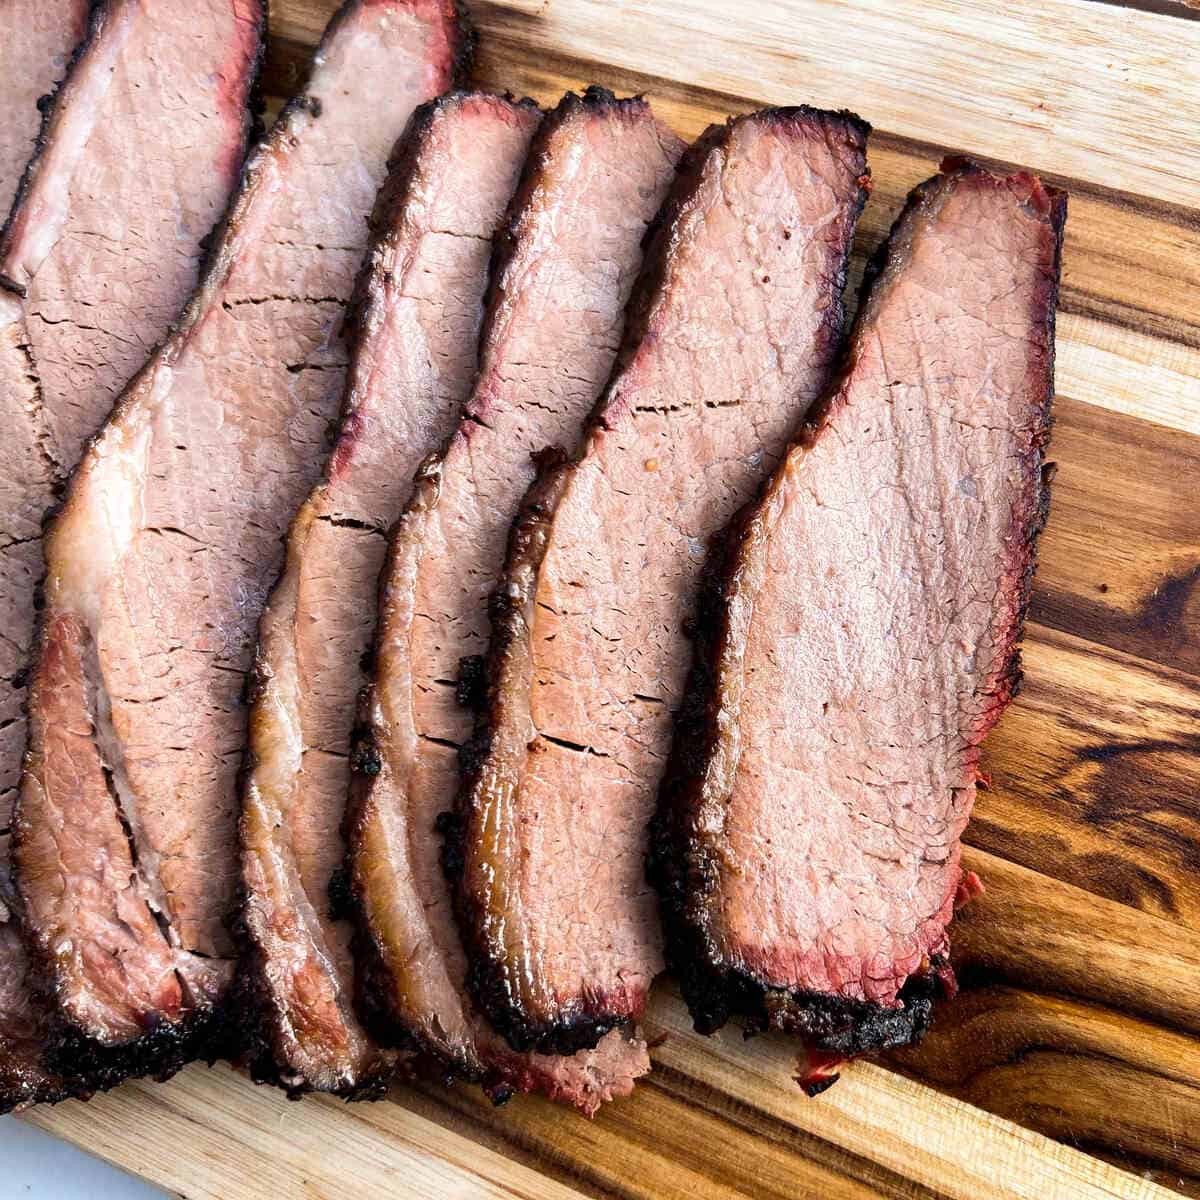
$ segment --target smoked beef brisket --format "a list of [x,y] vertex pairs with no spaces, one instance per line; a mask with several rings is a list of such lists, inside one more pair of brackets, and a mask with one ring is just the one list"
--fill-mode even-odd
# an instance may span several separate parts
[[0,214],[7,215],[25,167],[29,161],[42,120],[39,109],[66,72],[73,51],[84,36],[92,0],[7,0],[3,10],[4,36],[0,41]]
[[714,565],[689,696],[655,826],[652,874],[662,895],[669,950],[698,1029],[707,1033],[739,1013],[751,1029],[776,1028],[804,1035],[811,1048],[838,1057],[910,1041],[923,1032],[938,979],[950,987],[946,931],[962,876],[959,841],[974,799],[980,743],[1011,698],[1018,680],[1018,641],[1048,496],[1043,462],[1053,385],[1053,332],[1065,198],[1025,173],[1002,178],[955,161],[915,191],[871,271],[844,373],[758,499],[732,521]]
[[[71,48],[85,32],[87,0],[14,0],[4,6],[0,53],[0,193],[6,208],[26,167],[17,203],[0,242],[0,440],[0,1110],[78,1090],[77,1084],[48,1073],[44,1063],[47,1005],[35,998],[24,941],[17,922],[20,908],[8,878],[8,834],[26,736],[26,684],[34,636],[36,590],[42,574],[41,523],[86,437],[100,425],[118,390],[176,318],[197,278],[203,244],[236,182],[250,125],[248,100],[258,65],[262,16],[257,0],[207,0],[183,16],[177,4],[113,1],[95,6],[90,28],[55,96],[36,103],[64,73]],[[26,168],[40,122],[36,155]]]
[[253,1072],[297,1090],[317,1089],[356,1093],[389,1075],[389,1057],[374,1046],[352,1014],[353,972],[347,924],[331,919],[327,886],[346,855],[340,831],[346,805],[351,727],[375,626],[376,595],[389,532],[410,492],[416,467],[451,434],[473,382],[492,240],[514,192],[540,113],[536,105],[484,94],[456,93],[425,106],[414,120],[376,209],[373,247],[360,282],[341,430],[323,479],[300,510],[289,531],[286,567],[262,618],[250,725],[250,767],[245,784],[241,824],[244,924],[251,950],[246,967],[257,997],[262,1044]]
[[526,501],[495,602],[488,699],[461,796],[458,901],[476,999],[515,1047],[565,1051],[593,1044],[604,1031],[639,1017],[663,958],[654,897],[644,878],[645,836],[687,671],[685,629],[706,543],[776,464],[798,419],[826,384],[842,330],[842,292],[853,229],[865,197],[865,125],[855,117],[802,109],[770,109],[710,130],[690,154],[647,262],[620,364],[598,406],[578,458],[548,470]]
[[14,831],[14,864],[33,943],[53,985],[61,1015],[90,1053],[120,1050],[130,1068],[162,1070],[188,1055],[217,1011],[233,970],[227,919],[236,902],[236,778],[245,743],[244,687],[263,601],[281,566],[283,534],[320,471],[341,395],[346,353],[340,330],[367,239],[367,220],[392,147],[417,105],[447,88],[465,41],[451,0],[350,0],[335,16],[319,49],[306,93],[293,100],[251,158],[199,285],[178,327],[125,391],[103,432],[89,448],[46,540],[48,575],[30,703],[30,740]]
[[464,993],[467,964],[453,920],[449,891],[440,871],[437,814],[452,805],[457,783],[457,749],[470,734],[472,716],[460,702],[460,662],[486,646],[487,599],[499,576],[508,528],[534,469],[530,454],[553,442],[573,443],[611,368],[622,331],[624,307],[641,262],[643,237],[668,187],[682,147],[639,99],[619,100],[598,88],[583,95],[569,95],[543,123],[527,165],[494,273],[480,351],[480,373],[465,414],[442,455],[425,464],[393,539],[382,581],[374,685],[364,704],[362,734],[355,751],[358,784],[350,835],[351,882],[362,932],[363,997],[374,1031],[383,1039],[416,1044],[468,1078],[482,1078],[497,1089],[543,1090],[591,1111],[609,1095],[625,1093],[648,1067],[645,1046],[616,1034],[592,1054],[569,1059],[517,1055],[484,1023]]

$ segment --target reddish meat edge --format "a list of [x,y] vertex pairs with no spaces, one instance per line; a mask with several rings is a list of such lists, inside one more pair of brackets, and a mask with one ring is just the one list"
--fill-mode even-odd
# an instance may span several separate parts
[[663,960],[654,897],[644,878],[645,833],[670,741],[670,715],[683,693],[687,662],[683,640],[698,553],[779,459],[799,416],[826,386],[842,332],[842,293],[854,226],[866,197],[865,124],[851,115],[792,108],[766,110],[711,129],[688,154],[647,259],[619,364],[595,412],[576,459],[547,467],[516,521],[501,585],[493,602],[487,702],[467,755],[458,811],[461,828],[446,847],[456,878],[459,923],[471,957],[470,985],[477,1001],[514,1047],[569,1052],[637,1019]]
[[250,751],[240,824],[245,944],[243,980],[254,1019],[247,1052],[253,1077],[299,1091],[324,1090],[357,1097],[381,1089],[395,1070],[397,1056],[375,1046],[352,1013],[353,970],[348,924],[333,917],[328,884],[346,855],[341,830],[348,792],[351,729],[374,634],[376,594],[388,538],[422,459],[446,443],[473,383],[493,236],[504,216],[541,115],[536,103],[480,93],[453,93],[419,109],[375,208],[373,245],[359,280],[353,341],[341,429],[324,478],[297,515],[289,532],[287,565],[261,621],[250,720]]
[[351,886],[359,919],[360,1008],[379,1039],[419,1046],[457,1076],[480,1080],[497,1100],[514,1090],[537,1090],[593,1113],[606,1099],[627,1093],[650,1065],[644,1042],[618,1031],[593,1051],[569,1058],[517,1053],[482,1019],[466,992],[467,960],[454,923],[450,890],[442,873],[434,820],[455,800],[458,747],[469,738],[473,719],[458,680],[461,661],[486,649],[488,596],[497,582],[510,522],[535,472],[531,454],[549,442],[575,440],[609,373],[621,336],[626,302],[640,267],[645,233],[666,194],[683,146],[638,98],[622,100],[593,87],[580,97],[570,93],[542,123],[497,251],[480,351],[480,374],[460,425],[442,453],[425,464],[393,537],[380,589],[380,618],[373,685],[364,697],[349,834]]
[[[89,1093],[114,1081],[109,1076],[81,1075],[56,1049],[51,1000],[29,959],[19,900],[10,878],[9,827],[25,740],[26,679],[33,648],[36,594],[43,568],[40,538],[42,521],[60,493],[63,473],[75,462],[78,447],[55,436],[49,416],[64,388],[63,380],[42,378],[40,352],[69,348],[80,308],[89,296],[122,283],[137,309],[135,324],[116,316],[88,333],[109,375],[70,379],[71,401],[98,423],[111,405],[129,347],[160,341],[194,285],[203,253],[203,238],[228,202],[247,146],[266,17],[256,0],[240,0],[230,6],[230,18],[245,25],[237,38],[220,31],[205,42],[189,29],[188,61],[200,63],[199,46],[210,54],[214,74],[198,71],[190,115],[219,117],[205,143],[189,145],[185,168],[155,174],[188,217],[160,230],[174,239],[178,267],[151,280],[126,280],[120,255],[135,247],[136,235],[111,237],[91,260],[79,256],[95,223],[88,210],[97,203],[113,218],[113,197],[71,193],[72,172],[100,166],[125,122],[110,109],[136,92],[141,108],[155,104],[153,91],[138,92],[128,76],[154,69],[149,55],[127,49],[143,31],[154,37],[149,17],[125,4],[90,4],[88,0],[58,0],[32,5],[16,0],[5,9],[14,31],[0,46],[0,72],[11,107],[0,130],[0,203],[16,200],[0,240],[6,289],[0,296],[0,406],[9,440],[0,453],[0,604],[6,637],[0,644],[0,1112]],[[141,169],[153,171],[162,140],[143,139],[103,177],[121,193]],[[44,253],[47,229],[54,249]],[[96,137],[98,114],[106,121]],[[31,318],[40,336],[30,336]],[[136,190],[146,193],[144,175]]]
[[[30,738],[13,829],[13,862],[31,943],[58,1007],[54,1055],[84,1079],[170,1073],[194,1056],[228,1050],[231,1034],[225,1006],[234,950],[225,924],[235,907],[235,777],[244,746],[243,690],[262,602],[281,565],[282,534],[320,469],[319,445],[337,411],[346,356],[339,330],[366,244],[366,220],[391,149],[418,104],[444,90],[466,63],[472,42],[450,0],[350,0],[331,18],[305,92],[292,100],[250,158],[191,301],[176,329],[123,393],[106,427],[90,446],[46,538],[47,577],[30,698]],[[161,724],[173,719],[181,735],[167,740]]]
[[[942,173],[917,188],[868,270],[858,317],[842,373],[762,493],[731,522],[708,565],[693,672],[653,830],[649,875],[660,893],[670,966],[677,974],[698,1031],[710,1033],[738,1014],[750,1032],[774,1028],[803,1036],[810,1053],[798,1081],[813,1095],[833,1083],[836,1062],[864,1052],[913,1042],[926,1030],[936,994],[954,991],[946,930],[955,902],[978,889],[978,881],[961,875],[958,838],[973,801],[981,742],[1015,693],[1020,679],[1018,646],[1035,564],[1036,540],[1047,516],[1049,468],[1043,463],[1053,392],[1054,319],[1066,198],[1025,173],[999,178],[968,162],[948,159]],[[735,872],[751,869],[728,842],[729,803],[751,739],[741,730],[742,711],[768,693],[792,704],[777,684],[754,683],[746,649],[754,624],[771,620],[761,603],[772,544],[786,537],[788,500],[805,486],[807,459],[818,449],[855,455],[854,429],[838,431],[878,397],[870,388],[874,345],[883,357],[883,321],[892,289],[905,279],[915,240],[936,226],[940,212],[959,189],[979,189],[1009,202],[1016,222],[1032,222],[1033,266],[1027,283],[1027,327],[1015,317],[1007,336],[1029,343],[1023,391],[1018,392],[1026,419],[1010,435],[1021,482],[1006,499],[1013,511],[993,568],[1001,603],[991,616],[992,656],[977,682],[980,713],[958,736],[961,777],[944,799],[950,838],[932,914],[922,912],[913,933],[914,961],[893,965],[869,981],[880,997],[813,988],[782,966],[790,948],[771,950],[740,945],[725,925],[722,893]],[[754,867],[762,896],[778,881],[805,887],[804,861],[773,862],[768,850],[764,878]],[[989,225],[983,218],[963,223],[962,236],[987,248]],[[943,253],[950,280],[969,278],[971,268]],[[943,361],[956,347],[926,345],[922,362]],[[761,928],[777,928],[767,900],[755,920]],[[904,841],[894,827],[883,837],[900,852]],[[822,637],[822,625],[814,618],[810,645]],[[831,586],[854,590],[854,582],[833,580]],[[855,391],[862,363],[865,386]],[[938,447],[948,461],[954,447]],[[936,280],[928,294],[940,300]]]

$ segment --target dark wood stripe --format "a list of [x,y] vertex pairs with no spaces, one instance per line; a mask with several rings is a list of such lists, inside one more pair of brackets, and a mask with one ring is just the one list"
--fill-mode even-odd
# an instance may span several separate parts
[[[933,1029],[921,1045],[886,1055],[886,1065],[914,1079],[1065,1143],[1097,1153],[1122,1168],[1141,1174],[1149,1170],[1165,1185],[1200,1181],[1200,1047],[1196,1041],[1100,1007],[1043,993],[1018,990],[988,981],[985,972],[964,971],[965,992],[952,1004],[939,1007]],[[1171,1113],[1169,1122],[1162,1119],[1163,1109]]]
[[[1200,437],[1059,395],[1048,457],[1059,465],[1051,487],[1051,514],[1039,548],[1039,563],[1030,613],[1031,621],[1142,659],[1151,670],[1155,666],[1200,677],[1200,513],[1196,498],[1196,481],[1200,479]],[[1098,712],[1105,698],[1097,697],[1091,704]]]

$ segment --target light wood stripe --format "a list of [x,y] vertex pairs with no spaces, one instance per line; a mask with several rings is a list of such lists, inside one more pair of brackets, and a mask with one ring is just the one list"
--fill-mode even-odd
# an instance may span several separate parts
[[381,1103],[361,1112],[329,1098],[305,1100],[302,1106],[288,1101],[280,1090],[258,1087],[226,1067],[206,1068],[195,1064],[164,1086],[133,1082],[84,1104],[73,1101],[54,1108],[39,1108],[21,1118],[193,1200],[228,1200],[232,1197],[344,1197],[360,1200],[376,1197],[536,1197],[540,1200],[579,1200],[581,1193],[400,1105]]
[[677,997],[662,995],[654,1007],[655,1027],[668,1036],[655,1058],[726,1095],[766,1111],[786,1123],[965,1200],[1157,1200],[1167,1200],[1171,1194],[1156,1185],[873,1064],[862,1061],[846,1068],[839,1083],[814,1101],[806,1101],[791,1080],[793,1047],[781,1038],[766,1037],[744,1042],[735,1029],[705,1040],[692,1034],[686,1012]]
[[1200,435],[1200,350],[1114,325],[1092,318],[1059,312],[1056,367],[1056,390],[1071,398],[1188,433]]

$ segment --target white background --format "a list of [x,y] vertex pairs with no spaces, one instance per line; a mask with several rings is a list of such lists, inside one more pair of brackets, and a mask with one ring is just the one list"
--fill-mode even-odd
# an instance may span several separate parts
[[165,1193],[12,1117],[0,1118],[0,1200],[163,1200]]

